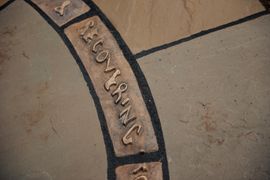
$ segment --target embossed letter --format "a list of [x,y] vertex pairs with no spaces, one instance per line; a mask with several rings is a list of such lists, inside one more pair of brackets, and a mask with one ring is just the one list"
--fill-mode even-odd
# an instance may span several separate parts
[[101,51],[100,51],[96,57],[96,61],[99,63],[103,63],[109,56],[109,51],[107,50],[103,50]]
[[110,61],[111,59],[110,54],[108,50],[102,50],[101,53],[100,51],[96,57],[96,61],[99,63],[103,63],[106,59],[106,67],[104,71],[105,73],[106,71],[106,73],[111,71],[115,69],[115,67],[111,67],[110,65]]
[[130,122],[136,119],[136,117],[134,116],[130,118],[129,117],[131,106],[129,105],[128,107],[123,110],[120,114],[120,120],[125,127],[129,122]]
[[142,172],[147,172],[147,168],[145,163],[142,163],[144,164],[139,166],[139,167],[132,171],[133,174],[137,174],[141,171]]
[[84,27],[80,29],[81,33],[80,32],[80,36],[83,36],[89,28],[95,27],[94,26],[95,24],[93,20],[89,20],[85,25]]
[[[83,40],[87,43],[89,44],[93,40],[94,36],[98,36],[97,28],[94,28],[93,30],[94,25],[95,25],[94,21],[90,20],[91,21],[88,21],[84,27],[79,31],[81,31],[80,35]],[[90,32],[88,31],[91,27],[91,31]]]
[[82,37],[82,38],[86,43],[90,44],[94,37],[99,35],[98,34],[98,33],[96,28],[95,28],[91,31],[87,31]]
[[115,104],[119,104],[117,103],[121,100],[122,96],[122,93],[126,92],[127,88],[128,90],[128,85],[125,83],[121,83],[113,93],[112,91],[112,96],[118,95],[117,96],[117,97],[115,101]]
[[104,39],[99,39],[98,41],[94,43],[92,50],[92,52],[97,53],[97,47],[100,43],[100,46],[102,46],[104,41],[102,40]]
[[125,99],[121,102],[122,107],[123,106],[125,106],[128,102],[129,104],[130,99],[128,98],[127,98]]
[[120,75],[121,74],[120,70],[117,69],[110,78],[109,81],[108,79],[104,85],[105,89],[108,91],[109,91],[111,86],[114,85],[116,85],[117,84],[116,79],[116,77]]
[[132,131],[136,129],[137,129],[136,134],[139,135],[140,135],[142,127],[142,126],[138,124],[134,124],[126,133],[122,139],[122,140],[124,144],[125,145],[132,144],[133,142],[133,138],[131,137],[129,137]]
[[66,1],[65,1],[60,5],[62,6],[58,6],[54,8],[54,11],[60,15],[61,16],[65,15],[64,14],[65,8],[70,5],[71,2],[68,0]]

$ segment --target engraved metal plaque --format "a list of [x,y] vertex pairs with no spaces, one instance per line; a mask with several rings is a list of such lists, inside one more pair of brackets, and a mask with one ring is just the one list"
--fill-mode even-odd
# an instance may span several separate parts
[[150,117],[145,105],[135,77],[128,63],[114,38],[107,28],[97,16],[95,16],[75,24],[64,30],[81,59],[92,81],[97,94],[101,103],[102,109],[103,109],[116,156],[121,156],[132,155],[145,152],[153,152],[158,150],[158,147],[155,135],[150,118]]
[[35,4],[47,14],[58,26],[61,26],[73,19],[79,16],[84,13],[88,12],[91,9],[81,0],[32,0]]
[[120,166],[116,168],[116,179],[119,180],[163,180],[162,165],[160,162],[149,162],[151,163],[147,163],[133,164]]

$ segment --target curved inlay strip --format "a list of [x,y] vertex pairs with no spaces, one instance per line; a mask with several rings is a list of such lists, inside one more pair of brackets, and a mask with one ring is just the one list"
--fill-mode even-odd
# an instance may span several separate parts
[[94,16],[73,25],[65,29],[65,33],[73,45],[80,57],[92,81],[100,101],[103,110],[110,135],[116,156],[124,156],[145,153],[154,152],[158,150],[158,146],[152,125],[150,117],[145,105],[135,77],[128,63],[110,32],[102,22],[98,16]]

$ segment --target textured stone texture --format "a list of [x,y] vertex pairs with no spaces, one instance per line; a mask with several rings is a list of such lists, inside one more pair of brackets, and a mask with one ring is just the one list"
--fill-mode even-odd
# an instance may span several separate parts
[[120,166],[116,168],[116,179],[119,180],[161,180],[163,179],[162,168],[162,164],[159,162],[149,162],[151,163],[132,164]]
[[[138,84],[131,68],[121,51],[117,43],[110,32],[98,17],[94,16],[71,26],[64,30],[65,32],[78,53],[92,81],[95,89],[100,101],[105,117],[116,155],[119,156],[124,156],[138,154],[142,152],[153,152],[159,150],[150,117],[142,97]],[[97,31],[97,35],[88,44],[81,38],[80,34],[88,22],[92,22],[96,25],[90,29],[85,34]],[[120,103],[114,103],[118,95],[112,97],[112,93],[119,88],[120,83],[127,83],[127,91],[122,93]],[[132,117],[136,117],[136,119],[124,125],[120,118],[120,114],[129,106],[131,107],[129,114],[124,112],[128,119]],[[107,60],[102,63],[98,63],[96,59],[102,50],[108,50],[110,62]],[[121,74],[114,79],[116,83],[107,90],[104,88],[106,83],[113,75],[118,70]],[[133,129],[127,137],[132,140],[132,144],[123,144],[123,138],[128,131],[134,127],[135,124],[142,127],[139,129]],[[103,45],[97,45],[97,53],[93,53],[93,46],[99,39],[103,39]],[[124,106],[120,105],[126,97],[130,99],[130,102]],[[113,71],[105,72],[106,66],[115,68]]]
[[[81,0],[69,0],[69,2],[69,4],[63,8],[63,3],[68,2],[68,1],[64,0],[32,0],[35,4],[47,14],[57,25],[61,26],[65,24],[71,20],[85,13],[91,9]],[[56,7],[62,7],[62,9],[64,9],[62,17],[59,13],[58,14],[55,10]]]
[[120,0],[116,1],[94,0],[96,3],[112,22],[125,40],[133,53],[135,53],[185,37],[200,31],[212,28],[238,19],[255,13],[264,9],[258,0],[165,0]]
[[31,180],[35,179],[42,180],[49,180],[56,179],[60,180],[79,179],[98,179],[102,180],[106,179],[106,153],[98,118],[96,114],[96,109],[86,84],[76,63],[61,39],[58,35],[36,11],[22,0],[18,0],[0,12],[0,105],[0,179],[5,180],[14,179]]
[[140,66],[144,72],[149,83],[158,109],[163,129],[169,162],[171,180],[188,180],[192,179],[201,180],[220,180],[235,179],[269,180],[269,169],[270,156],[269,152],[270,146],[270,68],[270,14],[258,19],[211,34],[139,59]]

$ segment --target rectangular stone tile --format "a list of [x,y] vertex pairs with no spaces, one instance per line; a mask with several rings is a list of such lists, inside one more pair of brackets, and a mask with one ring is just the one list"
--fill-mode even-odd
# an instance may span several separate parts
[[119,180],[163,180],[162,165],[160,162],[152,162],[150,163],[131,164],[128,165],[120,166],[116,168],[116,179]]
[[142,0],[121,0],[115,1],[97,0],[93,0],[110,20],[121,35],[131,50],[134,54],[139,52],[177,40],[186,37],[204,30],[210,29],[239,19],[264,10],[264,9],[259,0],[154,0],[150,1]]
[[95,16],[75,24],[64,30],[66,34],[75,48],[83,63],[91,79],[102,106],[116,155],[119,156],[133,155],[142,152],[153,152],[158,150],[157,142],[148,111],[147,110],[140,91],[135,77],[130,66],[124,56],[113,36],[107,28],[97,16]]
[[71,20],[89,11],[90,9],[83,1],[79,0],[32,0],[35,4],[47,14],[58,26],[61,26],[65,24]]
[[[265,173],[269,167],[269,159],[270,141],[266,137],[270,137],[270,57],[270,14],[257,19],[204,36],[174,47],[143,57],[138,61],[147,79],[156,103],[160,118],[166,144],[166,149],[169,161],[170,180],[224,180],[247,179],[269,180],[269,174]],[[255,169],[261,169],[257,173],[253,173]],[[248,130],[252,124],[252,131]],[[244,165],[248,162],[257,162]]]

